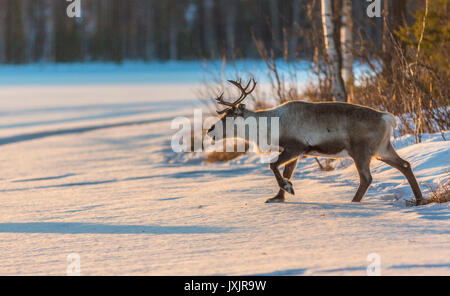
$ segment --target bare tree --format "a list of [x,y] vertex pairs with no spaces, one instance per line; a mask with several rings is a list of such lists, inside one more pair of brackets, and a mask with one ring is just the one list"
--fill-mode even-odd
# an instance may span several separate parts
[[83,25],[81,29],[81,53],[84,60],[87,61],[91,60],[92,56],[91,57],[91,52],[89,47],[89,43],[94,39],[97,29],[98,4],[91,1],[83,1],[82,4],[83,12],[82,17]]
[[146,20],[145,25],[146,32],[145,45],[145,58],[148,60],[154,59],[156,55],[156,45],[155,38],[156,40],[154,17],[154,12],[153,1],[145,1],[144,8],[145,12],[144,15]]
[[178,59],[180,57],[179,46],[179,36],[185,23],[185,19],[186,15],[185,14],[187,6],[185,2],[180,3],[173,0],[174,6],[168,6],[168,13],[169,17],[168,24],[168,33],[169,59],[174,60]]
[[178,55],[178,42],[177,44],[178,36],[178,19],[176,15],[174,10],[171,10],[170,13],[169,34],[168,39],[169,37],[169,59],[172,60],[176,60]]
[[216,51],[216,39],[214,25],[214,1],[212,0],[203,0],[204,12],[204,37],[205,47],[207,55],[213,56]]
[[278,5],[277,0],[270,0],[269,2],[270,14],[270,18],[272,27],[273,41],[274,45],[273,48],[277,48],[280,44],[279,29],[279,16]]
[[392,57],[396,46],[400,44],[400,49],[404,52],[405,48],[403,43],[394,32],[398,30],[402,26],[406,24],[407,6],[407,0],[396,0],[394,1],[384,0],[383,5],[383,37],[382,41],[383,63],[383,72],[388,75],[390,75],[392,71],[392,64],[393,59]]
[[326,50],[330,61],[331,70],[332,74],[332,78],[333,94],[336,101],[347,102],[347,96],[343,79],[342,79],[339,62],[339,55],[334,40],[334,27],[333,20],[332,5],[331,0],[321,0],[321,9],[323,29]]
[[340,33],[341,41],[342,70],[342,75],[345,85],[349,92],[349,96],[348,101],[351,101],[353,98],[353,48],[353,32],[352,9],[352,0],[343,0],[342,6],[341,25],[341,35]]
[[292,21],[291,34],[289,42],[289,58],[291,59],[295,58],[296,51],[297,49],[299,36],[300,26],[300,12],[302,1],[303,0],[293,0],[292,7]]
[[143,2],[140,0],[136,0],[130,1],[128,1],[128,13],[127,17],[128,29],[126,34],[127,48],[128,53],[124,56],[129,56],[133,59],[138,58],[138,40],[140,40],[138,31],[140,23],[142,18],[141,16],[143,11],[140,5]]
[[0,63],[1,63],[6,61],[6,20],[7,4],[7,0],[0,0]]
[[233,56],[235,44],[235,31],[236,9],[236,5],[235,1],[225,0],[224,3],[224,7],[226,11],[226,25],[225,29],[226,37],[226,45],[227,55],[229,59]]
[[344,81],[347,86],[350,80],[351,81],[353,74],[353,62],[352,47],[353,43],[352,36],[352,29],[353,25],[352,20],[352,0],[343,0],[342,12],[341,25],[341,42],[342,64],[342,76]]
[[37,33],[36,30],[36,26],[34,22],[34,2],[29,0],[21,0],[21,6],[22,20],[24,36],[25,36],[24,41],[24,56],[25,62],[29,62],[33,61],[36,38]]
[[53,4],[53,0],[44,0],[44,31],[43,54],[43,61],[50,62],[54,61],[54,25]]

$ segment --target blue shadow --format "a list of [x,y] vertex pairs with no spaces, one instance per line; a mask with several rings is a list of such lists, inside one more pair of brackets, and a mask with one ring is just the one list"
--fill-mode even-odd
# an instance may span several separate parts
[[193,225],[191,226],[171,226],[149,225],[123,225],[105,224],[93,223],[71,222],[28,222],[26,223],[0,223],[0,233],[29,233],[42,234],[46,233],[61,234],[205,234],[224,233],[231,232],[232,228]]

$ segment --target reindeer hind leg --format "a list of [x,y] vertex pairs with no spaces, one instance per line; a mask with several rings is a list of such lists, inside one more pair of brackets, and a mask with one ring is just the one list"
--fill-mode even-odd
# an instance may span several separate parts
[[416,200],[416,204],[422,204],[424,200],[422,193],[415,177],[411,168],[410,163],[406,161],[399,156],[398,155],[395,150],[390,143],[389,143],[386,149],[383,149],[378,157],[382,161],[400,171],[406,178],[412,190]]
[[370,164],[371,156],[369,155],[364,155],[364,154],[357,157],[353,157],[353,159],[359,175],[360,183],[359,187],[352,200],[352,202],[360,202],[366,193],[368,189],[372,182],[372,178],[370,170]]

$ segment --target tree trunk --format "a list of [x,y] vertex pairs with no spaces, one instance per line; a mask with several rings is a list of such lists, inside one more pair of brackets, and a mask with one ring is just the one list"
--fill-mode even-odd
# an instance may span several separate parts
[[321,9],[324,37],[326,50],[329,58],[332,77],[333,94],[336,101],[347,102],[347,95],[345,89],[344,83],[342,78],[339,63],[339,57],[338,53],[337,48],[334,41],[334,30],[332,9],[332,5],[331,0],[321,0]]
[[236,5],[235,1],[226,0],[224,4],[225,5],[226,15],[226,44],[227,56],[228,58],[232,58],[234,54],[235,40],[235,26],[234,28],[236,17]]
[[392,75],[392,69],[396,67],[392,65],[393,60],[392,56],[395,50],[393,41],[398,44],[403,52],[405,51],[405,47],[404,43],[399,40],[395,33],[400,27],[406,24],[407,4],[407,0],[396,0],[394,1],[384,0],[383,5],[383,15],[384,19],[383,28],[383,39],[382,43],[383,61],[383,73],[387,76]]
[[298,45],[299,32],[300,28],[300,14],[301,4],[302,0],[294,0],[292,5],[292,23],[291,34],[289,42],[289,59],[293,60],[296,56],[296,53]]
[[[393,32],[397,32],[400,28],[401,27],[406,25],[407,11],[407,0],[396,0],[391,2],[392,8],[391,18],[392,26],[392,30]],[[406,47],[404,42],[402,41],[396,35],[394,36],[396,41],[399,45],[404,54],[406,50],[405,46]]]
[[83,24],[81,30],[82,32],[80,37],[81,47],[81,56],[84,61],[90,61],[92,58],[92,54],[91,49],[88,47],[95,37],[97,29],[97,18],[98,14],[97,9],[97,3],[95,3],[91,0],[92,1],[82,1],[82,14]]
[[169,59],[172,60],[177,60],[178,56],[178,29],[177,18],[173,11],[169,14],[171,15],[170,19],[169,28]]
[[341,27],[341,42],[342,64],[342,75],[344,82],[347,87],[351,87],[350,84],[353,79],[353,68],[352,70],[353,63],[352,46],[353,48],[352,31],[353,24],[352,21],[352,5],[351,0],[343,0],[342,10]]
[[154,9],[153,2],[151,1],[145,1],[145,11],[146,9],[145,15],[144,13],[146,19],[145,22],[146,35],[145,42],[145,59],[147,60],[151,60],[155,59],[156,51],[156,39],[155,34],[154,13]]
[[53,0],[45,0],[44,3],[44,30],[43,53],[43,60],[46,62],[54,62],[54,25],[53,4]]
[[[179,57],[179,48],[178,39],[180,30],[182,25],[182,21],[184,14],[184,3],[177,4],[167,5],[169,18],[168,21],[168,34],[169,58],[171,60],[177,60]],[[175,2],[169,2],[174,4]]]
[[275,48],[279,48],[280,43],[280,39],[279,34],[280,34],[279,29],[279,18],[278,5],[277,0],[270,0],[269,3],[270,12],[270,16],[272,28],[273,44],[272,48],[277,49]]
[[6,61],[6,22],[7,4],[7,0],[0,0],[0,63],[5,63]]
[[407,6],[407,0],[396,0],[391,2],[392,8],[392,19],[391,17],[393,29],[394,31],[399,30],[400,26],[404,26],[406,24]]
[[204,25],[203,23],[204,30],[204,39],[205,45],[206,55],[211,57],[215,55],[216,49],[216,40],[214,24],[214,4],[213,0],[203,0],[204,12]]
[[33,3],[28,0],[22,0],[21,3],[22,23],[23,27],[24,39],[24,62],[30,62],[33,60],[33,56],[35,41],[36,32],[35,31],[35,27],[33,21],[34,20],[33,15],[34,10],[32,8]]
[[145,12],[142,8],[141,3],[142,5],[142,0],[135,0],[131,1],[129,0],[128,15],[128,26],[129,26],[127,34],[128,51],[127,58],[136,59],[140,59],[139,52],[140,47],[139,43],[141,39],[142,41],[142,36],[139,36],[139,28],[141,23],[142,17],[143,12]]

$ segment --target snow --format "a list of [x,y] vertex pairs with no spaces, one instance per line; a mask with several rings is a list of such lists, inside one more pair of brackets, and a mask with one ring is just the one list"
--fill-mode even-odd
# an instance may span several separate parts
[[[374,182],[361,204],[349,203],[358,185],[357,174],[350,160],[337,162],[335,171],[321,173],[312,159],[301,160],[293,180],[297,196],[289,196],[284,204],[264,204],[266,199],[275,195],[277,190],[275,179],[266,165],[259,163],[259,155],[247,155],[228,163],[206,164],[203,153],[175,154],[170,146],[172,119],[179,115],[192,116],[194,107],[203,106],[197,101],[194,83],[100,83],[84,84],[82,80],[77,84],[63,83],[36,85],[32,83],[0,86],[0,157],[3,173],[0,177],[0,275],[65,275],[68,266],[67,255],[74,253],[80,254],[81,275],[366,275],[368,254],[375,253],[381,257],[381,275],[450,275],[450,208],[448,204],[433,204],[417,207],[406,206],[413,196],[407,181],[398,171],[374,160],[372,166]],[[393,141],[398,153],[410,162],[425,195],[430,193],[429,187],[449,178],[450,144],[439,134],[425,136],[422,144],[414,144],[409,135]]]

